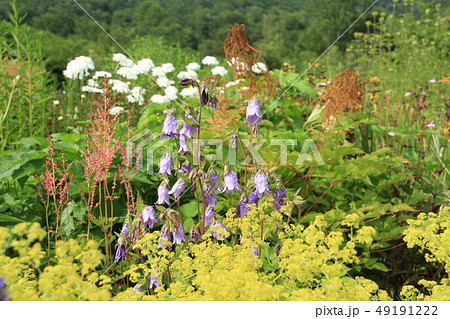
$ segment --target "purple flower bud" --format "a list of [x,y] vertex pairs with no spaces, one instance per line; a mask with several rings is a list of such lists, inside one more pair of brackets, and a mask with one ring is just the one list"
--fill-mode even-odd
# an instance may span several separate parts
[[170,153],[171,152],[166,151],[163,157],[161,157],[159,165],[159,169],[158,173],[164,175],[172,175],[171,173],[172,161],[172,157]]
[[233,132],[233,133],[230,139],[230,146],[232,149],[236,149],[237,145],[238,136],[236,132]]
[[252,134],[254,137],[258,137],[259,135],[259,126],[256,124],[255,123],[252,127]]
[[259,251],[256,247],[252,247],[250,248],[252,252],[252,256],[257,257],[258,257]]
[[[224,235],[218,232],[217,228],[216,227],[212,227],[211,232],[213,236],[216,240],[221,240],[225,239]],[[219,221],[215,221],[212,225],[213,226],[217,226],[217,225],[224,230],[229,233],[229,230],[226,229],[224,225],[220,222]]]
[[204,225],[205,227],[209,224],[212,217],[215,212],[213,209],[213,207],[209,205],[210,206],[207,206],[205,213],[205,218]]
[[210,100],[209,99],[210,106],[213,111],[216,111],[218,106],[218,100],[216,96],[214,94]]
[[121,260],[125,259],[126,253],[125,247],[124,246],[119,244],[119,246],[117,248],[115,256],[115,260],[116,262],[120,262]]
[[201,91],[201,106],[203,106],[207,104],[209,100],[209,96],[205,86],[204,86]]
[[144,226],[148,226],[149,228],[153,228],[154,224],[157,222],[158,222],[156,218],[154,209],[152,206],[148,206],[143,210],[142,215],[142,217]]
[[194,82],[194,80],[189,78],[182,78],[181,80],[180,78],[179,84],[182,86],[188,86],[193,84]]
[[246,112],[246,118],[244,122],[244,123],[248,122],[251,127],[253,127],[254,123],[261,124],[260,120],[262,117],[260,114],[260,106],[258,102],[254,99],[251,99],[247,107]]
[[125,235],[123,236],[128,237],[129,235],[129,228],[127,224],[128,223],[124,223],[120,234]]
[[287,198],[287,194],[283,187],[281,188],[276,191],[276,194],[273,201],[273,209],[279,211],[279,210],[281,207],[286,205],[285,200]]
[[[181,131],[181,134],[183,134],[190,140],[191,140],[194,133],[198,134],[198,127],[189,125],[185,121],[183,124],[183,127]],[[191,120],[195,122],[197,122],[197,121],[192,114],[187,114],[186,112],[186,117]]]
[[189,153],[189,149],[186,143],[185,137],[184,135],[180,135],[179,140],[180,138],[180,147],[179,152],[183,154],[183,155],[187,153],[188,151]]
[[263,173],[259,172],[255,175],[255,187],[259,198],[261,198],[263,194],[264,193],[268,194],[269,191],[267,178],[266,177]]
[[133,287],[133,295],[136,295],[137,292],[141,292],[142,290],[141,291],[140,286],[141,285],[137,284]]
[[166,118],[164,122],[163,129],[160,138],[163,138],[167,136],[171,139],[175,136],[177,136],[180,134],[179,133],[176,129],[178,124],[176,121],[175,117],[173,115],[167,114]]
[[[216,191],[212,191],[209,195],[210,196],[207,196],[205,201],[205,205],[208,206],[214,207],[218,202],[215,192]],[[208,187],[206,188],[204,188],[204,193],[205,195],[209,193],[210,188]]]
[[178,226],[177,230],[176,232],[172,232],[173,236],[173,243],[180,244],[181,244],[182,241],[186,241],[185,239],[185,235],[183,227],[181,223]]
[[230,167],[230,171],[224,176],[225,187],[222,191],[223,194],[224,190],[226,193],[230,193],[234,190],[241,192],[240,191],[238,181],[236,172],[232,171]]
[[176,183],[173,186],[169,194],[173,194],[173,195],[175,198],[179,198],[181,193],[185,190],[186,184],[186,182],[182,179],[178,179]]
[[170,197],[169,190],[165,184],[166,183],[161,183],[159,187],[158,188],[158,200],[156,203],[156,204],[161,205],[165,203],[168,205],[170,205]]
[[189,162],[187,161],[185,161],[181,166],[180,170],[179,171],[185,175],[189,175],[189,174],[192,170],[192,169]]
[[192,241],[192,242],[197,243],[199,242],[200,236],[199,232],[196,227],[192,227],[190,231],[190,237]]
[[170,235],[168,230],[167,229],[163,229],[162,231],[161,229],[161,235],[158,241],[159,247],[159,248],[168,249],[170,250],[171,246],[170,243]]

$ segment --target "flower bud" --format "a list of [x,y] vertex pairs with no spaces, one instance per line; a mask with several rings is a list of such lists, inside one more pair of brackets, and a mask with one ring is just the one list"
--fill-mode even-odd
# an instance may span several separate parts
[[179,82],[179,83],[181,86],[185,86],[194,85],[194,80],[189,78],[182,78]]
[[189,234],[192,241],[192,242],[197,243],[199,242],[200,236],[199,232],[195,226],[194,225],[191,229]]
[[212,96],[210,100],[209,99],[210,106],[212,110],[216,111],[218,106],[218,100],[217,98],[213,93]]

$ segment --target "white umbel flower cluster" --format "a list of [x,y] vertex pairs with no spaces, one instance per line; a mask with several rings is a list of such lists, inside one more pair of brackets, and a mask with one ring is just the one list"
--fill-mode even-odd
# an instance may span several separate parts
[[89,75],[89,70],[94,70],[95,67],[93,62],[91,58],[86,56],[79,56],[74,59],[67,64],[66,70],[63,71],[63,75],[67,78],[72,79],[82,79],[86,76]]
[[130,92],[132,94],[128,95],[127,94],[127,98],[128,102],[133,103],[138,103],[140,104],[144,102],[144,95],[146,91],[146,89],[139,86],[135,86]]
[[211,56],[205,56],[202,60],[202,64],[209,65],[218,65],[219,63],[219,62],[215,57]]
[[225,76],[228,72],[224,67],[220,66],[215,66],[217,67],[214,67],[211,71],[213,75],[221,76]]
[[252,66],[252,70],[254,73],[263,74],[267,72],[267,68],[265,64],[261,62],[258,62]]
[[201,67],[198,63],[194,62],[191,62],[193,63],[189,63],[186,67],[186,70],[189,71],[198,71]]
[[130,92],[129,85],[126,83],[119,80],[113,79],[109,81],[109,84],[113,84],[112,89],[114,91],[120,93],[126,93]]
[[118,114],[123,113],[124,109],[124,108],[119,106],[116,106],[112,107],[109,111],[109,113],[113,116],[117,115]]
[[180,93],[181,96],[184,97],[184,98],[193,96],[198,95],[198,89],[194,87],[186,87],[188,88],[183,88],[183,89]]

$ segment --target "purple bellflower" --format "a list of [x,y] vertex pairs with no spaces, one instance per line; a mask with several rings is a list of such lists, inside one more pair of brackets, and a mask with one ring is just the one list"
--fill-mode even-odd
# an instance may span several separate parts
[[180,223],[176,231],[176,232],[171,233],[173,234],[173,243],[180,244],[181,244],[182,241],[186,241],[185,239],[185,235],[183,227],[181,223]]
[[222,189],[222,194],[223,192],[230,193],[234,190],[239,191],[240,193],[241,189],[239,187],[237,176],[236,172],[232,171],[230,167],[230,171],[226,174],[225,173],[224,179],[225,185],[223,191]]
[[182,173],[187,176],[192,171],[192,167],[191,167],[189,162],[187,161],[185,161],[181,166],[180,170],[178,170]]
[[286,205],[285,200],[287,198],[287,194],[283,187],[277,190],[273,200],[273,209],[279,211],[281,207]]
[[268,182],[266,177],[263,173],[259,172],[255,175],[255,187],[259,198],[261,198],[263,193],[269,194],[268,193],[269,189],[268,186]]
[[161,205],[165,203],[165,204],[170,205],[170,197],[169,190],[164,182],[160,184],[160,185],[158,188],[158,200],[156,203],[156,204]]
[[[183,134],[190,140],[191,140],[194,133],[198,134],[198,127],[189,125],[185,122],[183,122],[183,127],[181,131],[181,134]],[[197,122],[193,115],[191,114],[187,114],[186,112],[186,117],[191,120],[195,122]]]
[[115,260],[116,262],[120,262],[121,260],[125,259],[126,253],[125,247],[123,245],[119,244],[119,246],[117,248],[115,256]]
[[262,117],[260,113],[260,106],[257,100],[253,99],[251,99],[247,107],[246,112],[246,118],[244,122],[245,124],[247,121],[252,128],[255,122],[260,125],[261,124],[260,120]]
[[164,155],[161,157],[159,165],[159,169],[158,173],[164,175],[172,175],[171,171],[172,163],[172,157],[169,151],[166,151]]
[[180,141],[180,147],[178,151],[179,152],[184,155],[185,154],[190,151],[189,150],[188,145],[186,143],[186,139],[184,135],[180,135],[179,139]]
[[161,234],[159,239],[158,242],[159,247],[165,249],[169,249],[169,251],[171,246],[170,241],[170,235],[168,230],[167,229],[163,229],[162,231],[161,229]]
[[169,137],[169,139],[171,139],[175,136],[177,136],[180,134],[179,133],[176,129],[178,124],[175,117],[173,115],[169,114],[167,114],[166,118],[163,125],[163,129],[160,138]]
[[148,226],[149,228],[153,228],[154,224],[157,222],[158,222],[156,218],[154,209],[152,206],[148,206],[143,210],[142,215],[142,217],[144,226]]
[[181,193],[185,190],[186,186],[186,181],[185,181],[182,179],[178,179],[176,183],[173,186],[169,194],[173,194],[173,195],[176,199],[180,197]]
[[151,273],[149,287],[150,289],[154,287],[160,287],[161,285],[158,281],[158,276],[155,274]]

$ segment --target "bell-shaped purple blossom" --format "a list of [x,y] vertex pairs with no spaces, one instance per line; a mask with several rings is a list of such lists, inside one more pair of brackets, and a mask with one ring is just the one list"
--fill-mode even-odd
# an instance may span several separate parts
[[175,117],[173,115],[169,114],[167,114],[166,118],[163,125],[163,129],[160,138],[169,137],[169,139],[171,139],[175,136],[179,136],[179,132],[176,129],[178,124]]
[[158,280],[158,276],[155,274],[151,273],[150,279],[149,286],[150,289],[154,287],[160,287],[161,285]]
[[215,190],[220,191],[222,191],[222,189],[219,182],[219,176],[213,169],[210,173],[210,183],[211,187],[215,188]]
[[203,106],[207,104],[209,100],[209,95],[205,86],[204,85],[201,91],[201,106]]
[[189,150],[188,145],[186,143],[186,139],[184,135],[180,135],[179,139],[180,141],[180,147],[178,151],[182,154],[184,155],[185,154],[190,151]]
[[126,253],[125,247],[124,246],[119,244],[119,246],[117,248],[115,256],[115,262],[119,262],[124,259],[125,259]]
[[268,186],[268,182],[267,178],[263,173],[259,172],[255,175],[255,187],[259,198],[261,198],[264,193],[268,194],[269,190]]
[[171,171],[172,163],[172,157],[170,153],[168,151],[161,157],[159,165],[159,169],[158,173],[164,175],[172,175]]
[[210,106],[213,111],[216,111],[218,107],[218,102],[219,102],[217,97],[215,95],[211,95],[213,96],[209,99]]
[[237,176],[236,172],[235,172],[230,169],[230,170],[224,177],[224,189],[222,190],[222,194],[223,192],[230,193],[234,190],[239,191],[240,193],[241,189],[239,187]]
[[168,249],[170,250],[171,245],[170,244],[170,235],[168,230],[167,229],[163,229],[162,228],[160,237],[158,241],[159,248]]
[[158,199],[156,203],[156,204],[161,205],[165,203],[165,204],[170,205],[170,197],[169,190],[166,185],[165,183],[161,183],[157,190],[158,194]]
[[[191,140],[194,133],[198,134],[198,127],[189,125],[188,123],[184,122],[183,123],[183,127],[181,131],[181,134],[185,135],[189,140]],[[186,112],[186,117],[191,120],[195,122],[197,122],[197,121],[192,114],[187,114]]]
[[173,194],[173,195],[176,199],[180,197],[181,193],[185,190],[186,186],[186,181],[185,181],[182,179],[178,179],[176,183],[173,186],[169,194]]
[[284,188],[281,188],[277,190],[273,200],[273,209],[279,211],[279,210],[281,207],[286,205],[285,200],[287,198],[287,194]]
[[8,300],[8,296],[5,290],[6,286],[4,282],[5,282],[5,278],[4,277],[0,277],[0,301],[6,301]]
[[215,212],[212,206],[208,205],[210,206],[207,206],[205,213],[205,218],[204,225],[205,227],[209,224],[211,219]]
[[177,228],[176,232],[172,232],[173,238],[173,243],[180,244],[181,244],[182,241],[186,241],[185,239],[185,235],[183,227],[181,223],[180,223]]
[[260,106],[257,100],[253,99],[251,99],[247,107],[246,112],[246,118],[244,122],[245,124],[247,121],[252,128],[255,122],[260,125],[261,124],[260,120],[262,117],[260,113]]
[[258,193],[256,189],[254,189],[249,195],[248,199],[247,200],[247,204],[256,204],[257,206],[260,197],[258,197]]
[[[225,237],[222,232],[219,232],[217,228],[219,227],[212,227],[211,230],[211,232],[213,236],[216,240],[221,240],[225,239]],[[216,220],[216,221],[213,222],[212,226],[218,226],[223,230],[229,233],[230,231],[227,229],[225,227],[222,223]]]
[[153,228],[153,227],[156,222],[158,222],[156,218],[154,209],[152,206],[148,206],[143,210],[142,214],[142,218],[144,226],[148,226],[149,228]]
[[213,191],[207,196],[206,196],[210,191],[211,187],[204,187],[204,193],[206,197],[205,204],[206,208],[208,206],[214,207],[218,202],[217,197],[215,191]]
[[243,200],[241,200],[238,204],[236,218],[241,218],[245,216],[248,213],[249,209],[247,206],[247,200],[245,199]]
[[252,256],[257,257],[258,257],[259,252],[258,248],[254,247],[250,247],[250,249],[252,252]]

